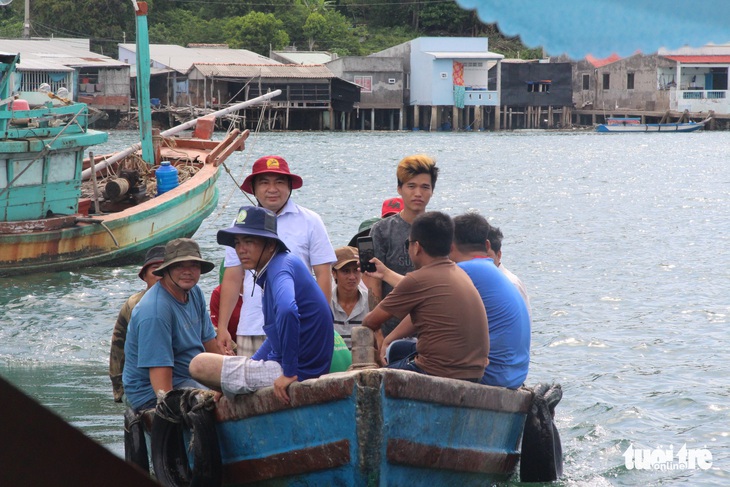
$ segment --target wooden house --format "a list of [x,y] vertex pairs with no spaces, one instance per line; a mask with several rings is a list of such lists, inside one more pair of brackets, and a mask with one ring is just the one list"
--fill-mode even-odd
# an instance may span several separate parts
[[[189,82],[189,95],[192,103],[199,104],[214,98],[226,100],[230,103],[247,100],[277,89],[282,89],[282,94],[272,99],[266,121],[269,129],[293,129],[300,130],[347,129],[347,114],[353,111],[356,103],[360,101],[360,87],[336,76],[323,65],[242,64],[230,63],[194,63],[187,74]],[[247,128],[256,128],[263,107],[255,107],[244,111],[242,124]]]
[[501,78],[502,128],[545,128],[564,127],[570,124],[570,112],[572,105],[572,65],[568,63],[554,63],[505,59],[501,65],[502,73]]

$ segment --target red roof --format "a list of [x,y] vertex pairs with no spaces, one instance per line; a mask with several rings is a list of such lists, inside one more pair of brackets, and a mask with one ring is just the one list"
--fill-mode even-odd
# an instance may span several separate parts
[[695,63],[712,64],[730,64],[730,55],[672,55],[663,57],[685,64]]
[[621,59],[621,57],[615,53],[610,56],[606,58],[602,59],[598,59],[593,56],[589,54],[584,58],[594,66],[594,67],[599,68],[617,61]]

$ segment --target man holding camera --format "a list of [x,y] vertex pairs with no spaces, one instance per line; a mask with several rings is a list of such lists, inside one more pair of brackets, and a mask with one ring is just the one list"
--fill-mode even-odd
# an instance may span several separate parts
[[379,261],[375,262],[379,269],[375,274],[395,285],[393,291],[378,304],[363,320],[363,325],[376,331],[389,319],[393,318],[401,323],[385,338],[382,349],[394,340],[419,334],[414,353],[402,359],[389,363],[387,367],[409,370],[430,375],[466,380],[476,382],[480,380],[488,363],[489,339],[487,316],[480,295],[467,274],[448,258],[453,240],[454,224],[450,217],[442,212],[427,212],[414,219],[409,238],[403,243],[416,269],[404,276],[399,276],[383,267]]

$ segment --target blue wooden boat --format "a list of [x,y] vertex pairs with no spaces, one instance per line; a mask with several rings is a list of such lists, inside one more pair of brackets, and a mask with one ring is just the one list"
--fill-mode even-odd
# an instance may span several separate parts
[[414,372],[373,367],[374,349],[358,345],[362,334],[372,337],[368,329],[358,328],[353,332],[355,369],[293,384],[289,387],[290,404],[281,403],[271,387],[215,402],[213,392],[193,389],[173,390],[160,399],[157,408],[136,416],[128,409],[125,430],[126,459],[148,469],[143,423],[151,433],[151,455],[157,480],[167,486],[191,485],[352,486],[422,486],[441,485],[482,486],[508,479],[520,463],[521,481],[547,481],[557,479],[563,471],[559,437],[553,423],[554,408],[562,395],[559,385],[535,391],[523,388],[514,390],[425,375]]
[[[140,143],[117,153],[84,159],[84,150],[107,140],[107,134],[88,129],[88,106],[51,95],[17,91],[15,67],[19,59],[18,54],[0,54],[0,276],[71,269],[100,264],[121,264],[138,260],[150,248],[175,238],[192,236],[205,218],[215,210],[218,200],[217,180],[220,166],[233,151],[241,150],[249,133],[233,130],[221,141],[211,141],[215,118],[277,96],[278,91],[235,105],[152,136],[149,94],[149,48],[147,40],[146,5],[138,1],[138,101],[140,116]],[[180,176],[178,186],[158,196],[155,172],[165,160],[177,168]],[[192,136],[177,136],[181,131],[194,128]]]
[[702,129],[712,118],[708,118],[700,122],[668,123],[647,124],[641,123],[641,119],[637,117],[624,117],[620,118],[608,118],[606,124],[601,124],[596,127],[596,132],[692,132]]
[[217,409],[218,429],[224,485],[255,483],[287,485],[483,485],[508,478],[514,471],[520,456],[519,449],[522,432],[533,394],[525,390],[515,391],[388,369],[373,369],[331,375],[290,388],[292,407],[283,407],[270,389],[250,396],[239,396],[233,401],[222,400]]

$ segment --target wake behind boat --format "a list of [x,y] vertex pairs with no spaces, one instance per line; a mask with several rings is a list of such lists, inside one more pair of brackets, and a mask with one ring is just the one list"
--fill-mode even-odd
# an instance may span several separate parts
[[608,118],[606,124],[601,124],[596,127],[596,132],[692,132],[702,129],[712,118],[708,118],[700,122],[667,123],[647,124],[641,123],[641,119],[637,117],[627,117],[623,118]]
[[[101,264],[121,264],[136,260],[150,248],[176,238],[192,236],[205,218],[215,210],[218,200],[217,180],[220,166],[233,151],[242,150],[249,131],[232,130],[222,141],[211,141],[215,118],[279,95],[279,90],[227,108],[153,136],[149,99],[149,49],[144,12],[138,12],[138,22],[144,18],[144,27],[138,31],[138,66],[143,66],[138,77],[140,116],[140,143],[113,155],[83,159],[85,149],[106,141],[108,134],[89,129],[89,107],[52,94],[24,92],[16,90],[16,67],[20,55],[0,53],[0,219],[0,276],[63,270]],[[169,172],[165,188],[158,188],[156,175]],[[180,132],[195,127],[191,137],[174,136]]]

